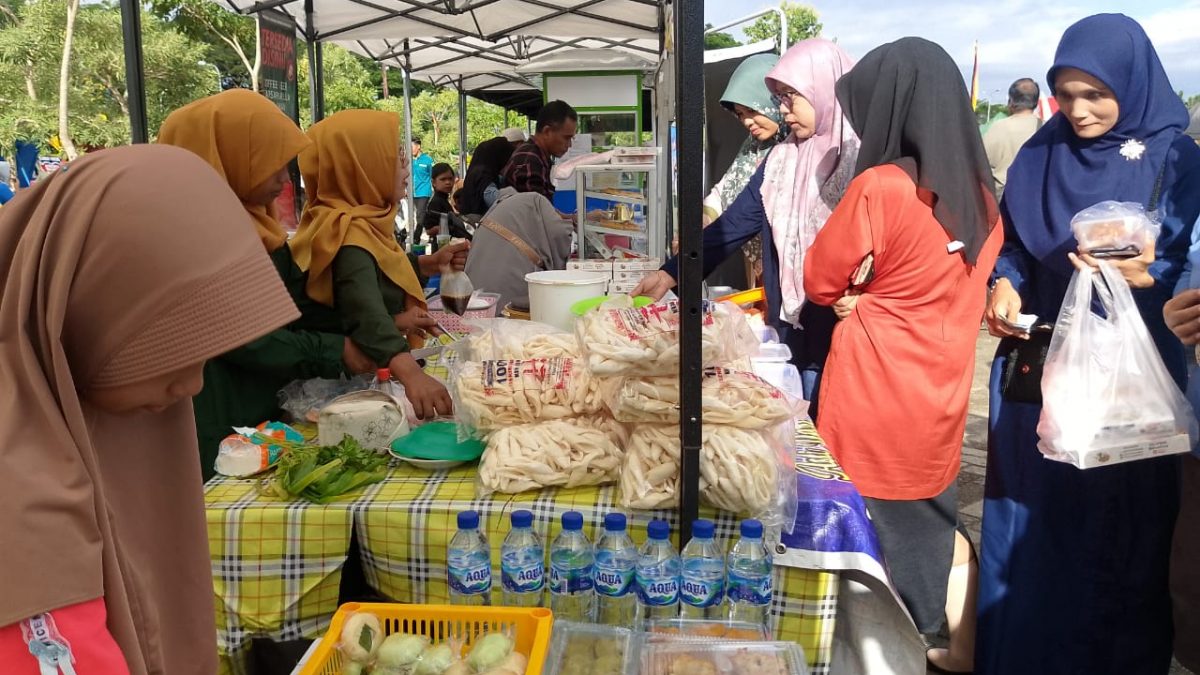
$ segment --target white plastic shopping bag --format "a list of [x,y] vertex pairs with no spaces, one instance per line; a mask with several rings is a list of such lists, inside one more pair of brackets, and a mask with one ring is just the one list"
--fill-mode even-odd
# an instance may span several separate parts
[[[1190,451],[1197,438],[1198,426],[1191,406],[1169,375],[1144,324],[1125,280],[1111,263],[1100,262],[1100,271],[1076,271],[1068,287],[1046,358],[1042,382],[1043,406],[1038,425],[1039,450],[1050,459],[1070,463],[1082,469]],[[1099,300],[1104,317],[1092,310],[1093,297]]]

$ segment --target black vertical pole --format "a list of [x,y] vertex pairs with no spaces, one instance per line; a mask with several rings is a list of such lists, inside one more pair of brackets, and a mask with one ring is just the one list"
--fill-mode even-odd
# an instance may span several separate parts
[[311,120],[314,124],[322,119],[324,115],[323,86],[323,54],[321,46],[316,37],[314,22],[313,0],[305,0],[305,17],[306,21],[305,34],[308,58]]
[[315,98],[317,109],[317,116],[313,121],[318,121],[324,118],[325,114],[324,79],[323,54],[323,43],[318,40],[315,45],[316,67],[315,80],[317,91]]
[[678,205],[680,238],[679,293],[682,313],[680,377],[681,451],[680,547],[690,539],[692,522],[698,517],[700,465],[702,434],[701,386],[703,373],[701,350],[703,268],[702,263],[702,184],[703,112],[705,108],[703,71],[703,3],[693,0],[675,0],[673,4],[675,85],[678,162]]
[[141,6],[139,0],[120,0],[128,103],[131,129],[131,138],[133,143],[147,143],[149,139],[146,111],[145,85],[142,55],[141,22]]

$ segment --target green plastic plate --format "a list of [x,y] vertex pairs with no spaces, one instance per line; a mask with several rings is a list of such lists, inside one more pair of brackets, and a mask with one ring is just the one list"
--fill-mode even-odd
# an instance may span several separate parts
[[392,453],[402,458],[425,460],[458,461],[475,461],[483,454],[485,446],[483,442],[474,439],[459,443],[457,436],[457,429],[455,423],[450,421],[435,421],[421,425],[408,434],[393,441],[390,448]]
[[[572,305],[571,310],[574,315],[581,316],[598,307],[605,302],[617,296],[599,296],[579,301]],[[634,307],[641,308],[653,304],[654,300],[647,296],[638,296],[633,299]]]

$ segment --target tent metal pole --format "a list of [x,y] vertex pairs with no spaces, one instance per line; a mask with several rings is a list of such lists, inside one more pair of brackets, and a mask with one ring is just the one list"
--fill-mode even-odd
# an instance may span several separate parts
[[141,25],[141,3],[137,0],[120,0],[128,102],[132,143],[147,143],[149,140],[146,104]]
[[702,257],[702,176],[703,118],[696,111],[703,111],[705,106],[703,68],[704,35],[703,3],[684,0],[675,0],[674,4],[676,122],[677,126],[680,251],[679,291],[681,315],[680,407],[681,455],[681,493],[679,517],[681,548],[691,537],[692,522],[698,517],[702,421],[701,390],[703,367],[701,352],[703,262]]
[[[413,131],[411,96],[411,60],[408,53],[409,40],[405,38],[404,43],[405,55],[404,53],[403,84],[404,112],[403,118],[404,128],[404,143],[402,151],[409,157],[411,166]],[[416,228],[415,206],[413,196],[413,181],[410,167],[410,175],[409,188],[406,196],[407,220],[411,237],[411,243],[415,245],[419,234]]]
[[314,122],[324,119],[325,113],[324,78],[323,55],[323,42],[317,41],[315,45],[315,54],[316,74],[315,81],[317,88],[317,92],[314,100],[317,106],[317,114],[314,118]]
[[460,76],[458,89],[459,135],[459,176],[465,176],[467,165],[466,159],[468,138],[467,131],[467,95],[462,86],[462,79]]
[[308,60],[311,123],[319,122],[323,117],[323,86],[321,81],[322,75],[320,46],[315,36],[313,0],[306,0],[304,5],[306,25],[305,30],[305,36]]

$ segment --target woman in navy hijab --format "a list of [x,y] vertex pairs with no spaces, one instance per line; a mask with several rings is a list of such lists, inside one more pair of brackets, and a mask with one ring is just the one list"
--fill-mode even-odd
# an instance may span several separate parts
[[1118,263],[1168,370],[1182,386],[1186,372],[1182,344],[1167,329],[1161,313],[1183,270],[1192,224],[1200,213],[1200,149],[1184,134],[1189,116],[1141,26],[1121,14],[1092,15],[1068,28],[1061,41],[1047,79],[1062,109],[1023,146],[1010,170],[1001,208],[1007,239],[995,269],[993,295],[986,315],[991,333],[1003,338],[991,371],[988,467],[983,522],[975,673],[990,675],[1021,673],[1108,673],[1160,675],[1169,670],[1172,647],[1171,607],[1168,591],[1168,558],[1179,499],[1179,457],[1145,460],[1086,470],[1046,459],[1037,451],[1040,402],[1030,402],[1029,391],[1002,387],[1013,351],[1030,334],[1018,334],[1000,319],[1030,312],[1051,323],[1057,317],[1073,268],[1068,256],[1078,247],[1068,223],[1076,212],[1104,200],[1134,201],[1159,210],[1163,227],[1152,251]]

